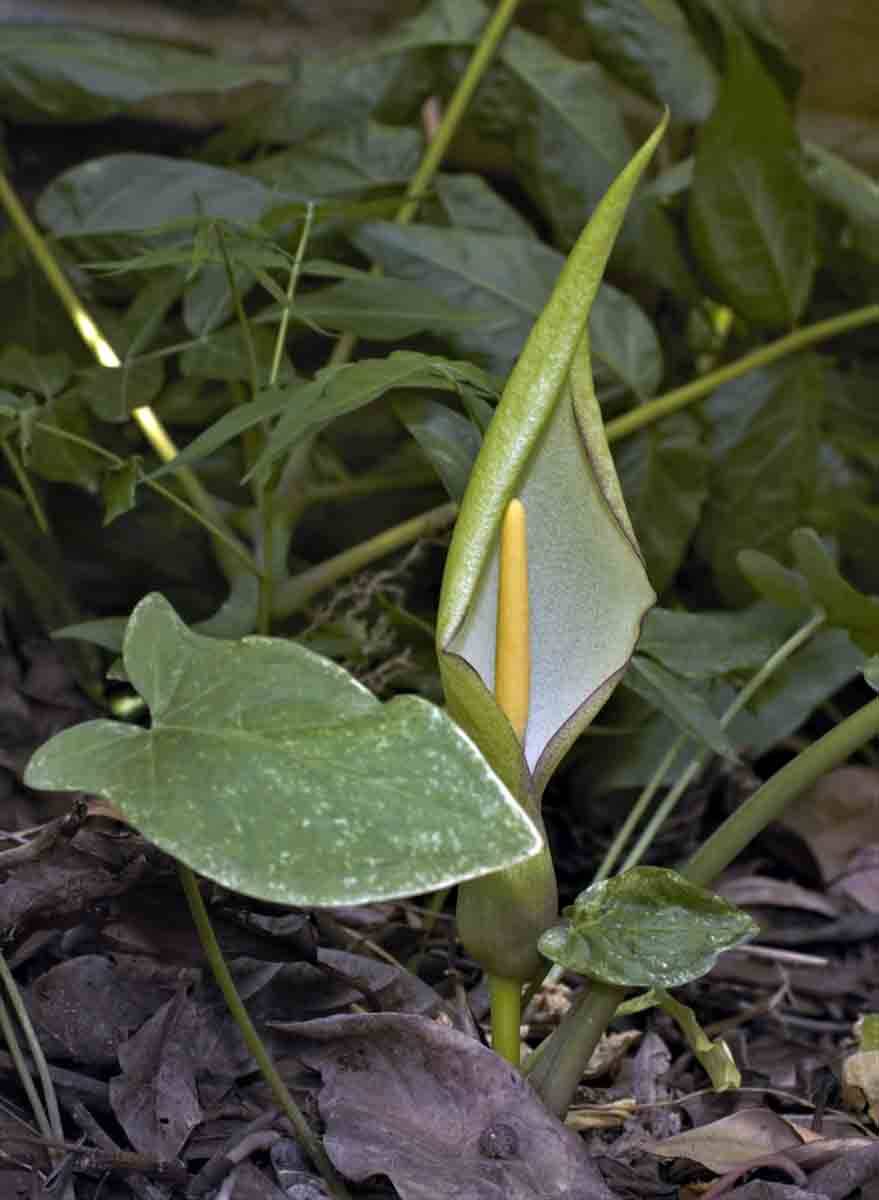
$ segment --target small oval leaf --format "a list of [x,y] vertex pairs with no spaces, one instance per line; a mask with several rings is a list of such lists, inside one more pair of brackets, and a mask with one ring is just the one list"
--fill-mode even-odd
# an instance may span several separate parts
[[756,935],[757,926],[749,916],[726,901],[665,868],[636,867],[616,877],[597,883],[582,893],[564,912],[568,922],[547,931],[538,942],[541,954],[567,968],[616,987],[675,987],[706,975],[721,953]]

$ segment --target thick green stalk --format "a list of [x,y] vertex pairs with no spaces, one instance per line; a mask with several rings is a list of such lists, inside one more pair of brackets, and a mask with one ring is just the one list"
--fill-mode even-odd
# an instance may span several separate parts
[[759,367],[764,367],[788,355],[843,333],[879,321],[879,304],[873,304],[798,330],[729,364],[648,402],[609,422],[606,427],[607,440],[613,443],[674,413],[705,397],[721,385]]
[[879,697],[864,706],[807,748],[766,782],[735,811],[691,858],[681,871],[682,876],[700,886],[708,886],[769,823],[778,819],[789,802],[806,790],[822,775],[842,763],[853,753],[879,734]]
[[522,986],[520,981],[504,978],[493,974],[488,977],[491,1006],[491,1024],[492,1046],[494,1051],[517,1068],[520,1062],[520,1044],[521,996]]
[[281,1110],[291,1123],[297,1140],[320,1172],[331,1195],[337,1200],[351,1200],[348,1190],[330,1161],[319,1138],[314,1134],[274,1065],[239,995],[215,935],[194,874],[184,863],[178,862],[179,875],[202,946],[229,1011],[239,1028],[246,1044]]
[[562,1119],[582,1078],[584,1068],[625,996],[625,989],[590,980],[562,1022],[550,1038],[546,1039],[525,1064],[525,1073],[549,1109]]

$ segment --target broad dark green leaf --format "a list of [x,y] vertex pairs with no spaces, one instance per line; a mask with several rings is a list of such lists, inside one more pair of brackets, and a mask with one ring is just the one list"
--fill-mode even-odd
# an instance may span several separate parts
[[439,476],[452,499],[460,501],[464,493],[470,473],[482,440],[479,432],[470,420],[438,402],[426,397],[398,400],[394,406],[395,411],[419,445]]
[[[755,759],[802,727],[817,708],[855,677],[864,662],[864,652],[855,646],[845,631],[834,629],[820,632],[774,677],[770,685],[759,693],[749,708],[738,714],[728,729],[737,746],[744,748],[751,759]],[[726,706],[732,699],[732,691],[725,684],[717,688],[717,702]]]
[[723,612],[691,612],[654,608],[647,614],[637,648],[639,655],[653,658],[681,677],[692,680],[708,680],[733,674],[750,673],[760,668],[794,629],[807,609],[801,601],[796,617],[764,602],[737,611]]
[[497,317],[470,331],[461,331],[450,338],[456,353],[478,356],[491,372],[505,377],[518,355],[533,322],[544,305],[564,260],[556,251],[532,239],[426,226],[403,227],[394,223],[372,223],[364,226],[354,238],[356,246],[381,265],[387,275],[419,283],[459,309],[497,313]]
[[777,557],[786,558],[789,538],[794,529],[809,522],[816,487],[819,427],[824,399],[824,384],[820,359],[805,353],[773,368],[753,372],[716,390],[706,408],[712,427],[713,468],[710,478],[710,494],[699,535],[701,550],[710,562],[720,590],[732,600],[744,600],[751,594],[737,568],[736,555],[740,549],[761,549]]
[[[521,350],[533,324],[548,299],[565,259],[560,254],[534,239],[420,225],[404,227],[391,222],[368,224],[353,238],[358,247],[381,265],[387,274],[415,282],[441,296],[455,308],[480,314],[496,314],[470,330],[460,330],[448,335],[455,352],[475,356],[500,377],[507,375]],[[650,384],[656,375],[655,346],[641,310],[623,293],[612,294],[602,285],[593,304],[590,323],[593,356],[614,365],[620,374],[638,379],[642,387]]]
[[186,628],[163,597],[153,594],[137,605],[126,630],[123,656],[130,681],[150,706],[152,724],[148,730],[109,721],[88,722],[54,738],[37,752],[26,771],[30,787],[88,791],[108,798],[152,841],[197,871],[233,890],[280,903],[340,905],[421,893],[507,866],[531,856],[541,846],[540,834],[469,741],[442,711],[415,697],[399,697],[384,706],[338,666],[291,642],[263,637],[231,642],[199,636]]
[[679,731],[685,733],[705,747],[725,758],[735,761],[737,756],[731,740],[700,693],[691,688],[679,677],[657,662],[636,653],[630,661],[624,684],[652,706],[669,716]]
[[462,172],[458,174],[440,174],[435,181],[435,190],[452,225],[463,229],[481,230],[494,235],[537,238],[537,232],[517,209],[497,193],[481,176]]
[[314,324],[320,328],[348,331],[372,340],[400,340],[422,331],[441,333],[479,327],[486,322],[498,319],[496,312],[454,306],[427,288],[400,280],[372,275],[364,275],[298,298],[292,310],[293,318]]
[[672,870],[654,867],[638,867],[586,889],[564,912],[568,923],[549,930],[540,938],[539,947],[542,954],[570,970],[618,987],[677,987],[701,977],[712,968],[720,954],[757,935],[758,927],[749,915],[712,893],[690,883]]
[[295,64],[294,78],[269,105],[249,114],[212,140],[208,150],[214,157],[242,156],[255,146],[284,144],[297,145],[322,132],[362,123],[369,115],[399,125],[414,120],[424,99],[439,88],[438,61],[435,52],[449,46],[465,46],[476,41],[488,17],[487,9],[476,3],[461,4],[459,0],[432,0],[410,21],[400,23],[388,36],[372,38],[362,49],[333,59],[323,55],[307,56]]
[[253,224],[277,197],[262,183],[237,172],[186,159],[135,153],[126,153],[93,159],[62,174],[43,191],[37,205],[38,218],[57,236],[82,238],[91,235],[141,231],[189,218],[220,218],[243,224]]
[[73,368],[69,357],[63,352],[46,355],[36,355],[22,346],[6,345],[0,353],[0,383],[28,390],[45,400],[49,399],[63,388],[69,379]]
[[524,89],[521,102],[499,117],[508,121],[515,172],[551,225],[558,243],[565,248],[572,246],[598,201],[631,156],[633,148],[603,72],[596,63],[577,62],[561,53],[545,40],[514,27],[503,41],[500,58]]
[[785,35],[771,4],[764,0],[714,0],[703,0],[714,13],[727,9],[746,31],[765,68],[787,98],[793,101],[799,92],[803,77],[803,70],[797,64],[785,39]]
[[788,105],[743,35],[731,22],[725,22],[727,65],[716,108],[699,133],[688,217],[692,241],[701,263],[723,299],[742,317],[761,325],[784,327],[794,324],[808,302],[816,261],[815,204],[800,163],[800,147]]
[[269,156],[247,168],[247,174],[289,195],[314,200],[340,195],[353,195],[373,187],[405,186],[417,168],[423,149],[423,138],[415,129],[382,125],[373,121],[360,120],[355,124],[325,131],[280,153]]
[[145,40],[124,38],[89,30],[61,27],[55,24],[9,25],[5,21],[0,46],[0,103],[8,116],[20,120],[51,119],[68,121],[92,121],[104,119],[153,97],[179,93],[225,92],[231,88],[259,82],[283,83],[286,75],[285,68],[228,61]]
[[615,458],[627,504],[652,584],[660,595],[672,582],[683,561],[708,494],[709,455],[702,443],[701,431],[696,421],[684,413],[666,419],[651,429],[626,440],[615,449]]
[[580,6],[596,58],[618,78],[669,108],[673,121],[695,123],[704,121],[713,107],[717,91],[716,72],[689,26],[676,0],[583,0]]
[[[845,371],[829,366],[826,373],[827,385],[827,398],[824,426],[833,445],[845,455],[849,464],[855,462],[865,465],[869,480],[867,494],[871,492],[875,471],[879,469],[879,405],[875,400],[879,386],[879,377],[871,361],[862,360],[853,362]],[[855,490],[848,487],[849,494],[853,496]]]
[[225,265],[201,265],[195,277],[188,282],[183,296],[183,318],[186,328],[193,336],[201,338],[215,331],[229,319],[235,310],[235,293],[244,300],[255,281],[255,275],[249,267],[234,262],[230,259],[232,283]]

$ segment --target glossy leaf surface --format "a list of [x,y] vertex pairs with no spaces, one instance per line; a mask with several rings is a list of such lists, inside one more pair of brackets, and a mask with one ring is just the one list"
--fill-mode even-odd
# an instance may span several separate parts
[[129,679],[150,706],[152,724],[148,730],[110,721],[87,722],[51,740],[32,759],[27,772],[30,787],[89,791],[109,799],[151,840],[207,877],[242,893],[284,903],[338,905],[424,892],[519,862],[535,852],[541,844],[537,831],[470,742],[439,709],[415,697],[399,697],[384,706],[342,669],[291,642],[261,637],[226,643],[188,631],[164,598],[154,593],[136,607],[125,634],[124,659]]
[[637,867],[588,888],[563,912],[569,923],[550,929],[540,938],[540,953],[566,968],[617,987],[676,987],[707,974],[721,953],[754,936],[759,929],[748,915],[726,901],[665,868]]

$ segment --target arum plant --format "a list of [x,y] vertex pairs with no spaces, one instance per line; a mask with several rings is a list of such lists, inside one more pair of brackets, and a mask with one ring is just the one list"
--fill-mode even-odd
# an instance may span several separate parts
[[[739,1076],[726,1045],[708,1040],[691,1011],[672,999],[665,990],[700,977],[720,953],[753,935],[751,918],[704,890],[769,823],[778,819],[789,802],[879,733],[879,699],[859,708],[771,777],[724,822],[678,872],[633,865],[612,879],[599,878],[564,911],[564,920],[541,936],[539,950],[562,970],[572,970],[590,981],[555,1032],[530,1056],[524,1070],[548,1107],[561,1116],[567,1110],[585,1066],[609,1020],[619,1011],[634,1012],[658,1003],[674,1019],[717,1089],[739,1085]],[[874,657],[879,649],[879,601],[859,592],[844,579],[816,531],[800,528],[791,535],[792,570],[761,551],[745,550],[738,555],[739,568],[755,590],[776,605],[809,615],[802,626],[776,651],[733,701],[726,715],[732,717],[767,679],[825,623],[845,630],[857,648]],[[694,770],[687,768],[668,796],[677,796],[698,771]],[[647,992],[625,1001],[628,989],[647,987]],[[640,844],[626,862],[641,855]],[[871,668],[863,671],[869,683]]]
[[[609,188],[575,245],[511,375],[475,463],[452,537],[438,612],[437,649],[449,713],[466,730],[539,828],[541,796],[560,759],[610,696],[633,651],[643,617],[655,599],[620,490],[592,382],[587,325],[590,309],[633,191],[665,129],[665,118]],[[536,940],[558,914],[554,869],[545,843],[540,853],[514,866],[459,888],[458,931],[466,948],[490,973],[494,1047],[511,1061],[518,1062],[521,987],[541,969]]]

